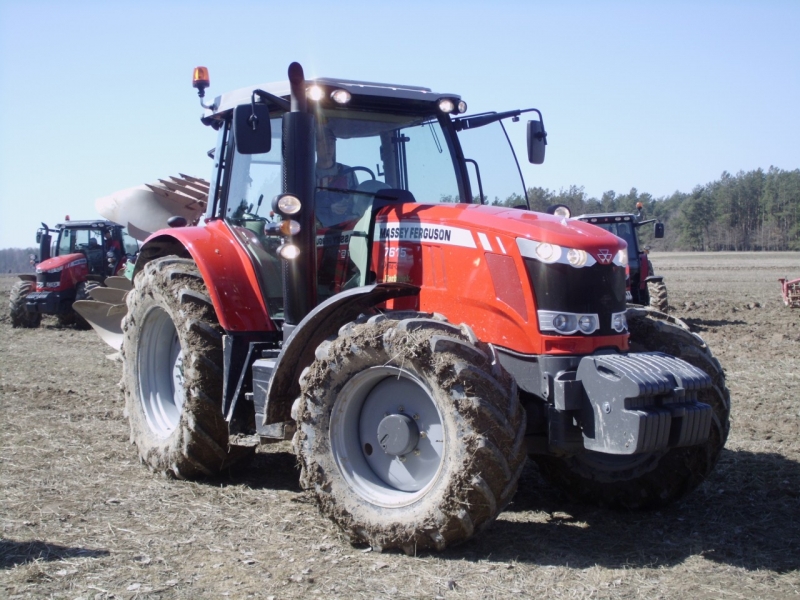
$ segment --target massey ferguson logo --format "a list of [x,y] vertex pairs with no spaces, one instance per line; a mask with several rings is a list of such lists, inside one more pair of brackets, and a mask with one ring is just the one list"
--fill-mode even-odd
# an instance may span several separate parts
[[612,259],[612,253],[607,249],[600,249],[598,252],[598,259],[601,264],[609,264]]

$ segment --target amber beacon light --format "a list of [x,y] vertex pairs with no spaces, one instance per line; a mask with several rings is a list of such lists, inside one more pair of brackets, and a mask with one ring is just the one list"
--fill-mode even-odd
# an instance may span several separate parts
[[205,89],[209,87],[210,83],[209,73],[207,67],[199,66],[193,70],[193,87],[198,90],[198,95],[202,98],[204,97]]

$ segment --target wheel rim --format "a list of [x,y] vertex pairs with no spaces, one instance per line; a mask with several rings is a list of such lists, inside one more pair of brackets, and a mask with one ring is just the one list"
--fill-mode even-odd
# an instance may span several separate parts
[[141,335],[137,351],[139,380],[140,402],[150,430],[159,438],[166,438],[177,428],[183,408],[184,397],[183,355],[176,329],[169,315],[162,308],[154,308],[147,313],[141,328]]
[[[434,484],[441,469],[447,441],[441,415],[429,389],[417,378],[407,371],[393,367],[386,366],[370,368],[359,373],[348,382],[339,394],[333,408],[330,429],[330,446],[335,461],[345,480],[359,495],[375,504],[388,507],[403,506],[414,502]],[[387,415],[404,415],[403,419],[392,419],[396,422],[408,423],[409,431],[418,433],[411,449],[404,453],[394,454],[383,449],[378,434],[380,427],[385,432]]]

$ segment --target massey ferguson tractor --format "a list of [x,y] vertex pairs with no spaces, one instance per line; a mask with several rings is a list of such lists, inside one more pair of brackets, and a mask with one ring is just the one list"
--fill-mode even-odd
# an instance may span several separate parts
[[[705,344],[677,320],[646,308],[626,308],[627,243],[600,227],[574,219],[471,202],[482,196],[491,159],[510,149],[504,131],[527,112],[538,117],[527,122],[527,159],[542,164],[547,136],[537,108],[469,115],[461,97],[424,88],[325,78],[306,80],[299,64],[291,64],[288,81],[237,90],[206,103],[207,70],[195,69],[194,84],[207,111],[201,121],[218,132],[206,216],[197,227],[180,220],[147,238],[136,263],[125,305],[104,307],[85,300],[75,305],[122,354],[124,393],[132,436],[143,462],[154,471],[178,478],[210,477],[251,454],[259,444],[290,439],[301,468],[301,483],[352,542],[411,553],[428,548],[440,550],[470,538],[491,524],[512,499],[527,456],[531,456],[545,478],[579,500],[626,508],[661,506],[687,494],[711,473],[729,433],[729,397],[722,369]],[[484,147],[484,159],[464,152],[465,141],[478,132],[485,141],[495,132],[498,146]],[[114,331],[111,316],[126,313]]]
[[55,315],[61,325],[75,324],[80,327],[88,327],[85,321],[74,312],[72,308],[74,301],[87,299],[92,288],[102,286],[106,278],[123,270],[127,260],[136,253],[137,243],[125,233],[122,226],[105,220],[67,220],[51,230],[44,222],[35,237],[39,246],[39,260],[36,264],[36,275],[23,274],[19,275],[20,280],[11,289],[9,303],[12,327],[38,327],[44,314]]
[[654,237],[658,239],[664,237],[664,224],[653,219],[644,220],[642,216],[643,204],[637,203],[637,213],[608,213],[579,215],[577,219],[596,225],[616,235],[626,241],[628,250],[629,269],[630,273],[628,283],[631,302],[638,305],[649,306],[659,311],[667,313],[669,307],[668,302],[667,289],[662,276],[656,276],[648,256],[649,249],[640,244],[638,232],[639,228],[650,223],[654,223]]

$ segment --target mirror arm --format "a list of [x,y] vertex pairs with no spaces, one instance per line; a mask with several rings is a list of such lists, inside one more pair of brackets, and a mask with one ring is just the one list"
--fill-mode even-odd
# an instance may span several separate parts
[[253,96],[258,95],[260,99],[266,103],[271,103],[284,110],[288,112],[291,108],[290,102],[280,97],[260,89],[255,89],[253,92]]

